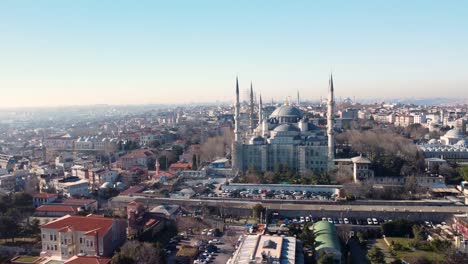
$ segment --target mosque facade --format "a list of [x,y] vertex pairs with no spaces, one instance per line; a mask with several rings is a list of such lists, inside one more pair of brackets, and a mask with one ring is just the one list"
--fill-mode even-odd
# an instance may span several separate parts
[[235,137],[232,148],[232,164],[234,171],[243,172],[253,168],[260,172],[275,171],[282,166],[302,176],[309,171],[317,174],[326,172],[334,166],[334,139],[333,130],[334,116],[333,79],[331,75],[329,85],[327,110],[327,127],[326,131],[313,124],[300,109],[287,101],[281,106],[275,109],[269,116],[265,116],[261,95],[259,100],[258,111],[258,122],[254,120],[255,115],[254,110],[253,88],[250,89],[249,119],[247,131],[240,131],[240,115],[239,86],[236,78],[236,100],[234,117],[235,123],[234,131]]

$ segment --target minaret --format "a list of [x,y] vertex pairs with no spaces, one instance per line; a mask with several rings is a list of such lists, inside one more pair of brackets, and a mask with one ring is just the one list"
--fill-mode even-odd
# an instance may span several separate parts
[[242,168],[242,153],[241,132],[239,127],[240,125],[240,109],[239,90],[238,79],[236,76],[236,93],[235,114],[234,118],[235,122],[235,126],[234,130],[235,138],[234,142],[232,144],[232,149],[231,153],[232,159],[232,165],[233,171],[236,175]]
[[249,130],[250,134],[252,134],[254,129],[254,103],[253,86],[251,81],[250,92],[250,121]]
[[300,102],[299,91],[297,91],[297,106],[299,107],[300,106]]
[[260,93],[259,100],[259,106],[258,117],[259,121],[258,119],[258,124],[261,125],[262,123],[263,117],[263,113],[262,98]]
[[329,161],[333,161],[334,157],[335,157],[334,142],[333,128],[334,122],[334,95],[333,78],[331,74],[329,84],[328,98],[327,110],[327,125],[328,147],[328,157]]
[[235,113],[234,117],[235,125],[234,130],[235,138],[235,142],[240,142],[240,133],[241,133],[239,129],[240,117],[240,107],[239,94],[239,90],[238,79],[236,76],[236,94]]

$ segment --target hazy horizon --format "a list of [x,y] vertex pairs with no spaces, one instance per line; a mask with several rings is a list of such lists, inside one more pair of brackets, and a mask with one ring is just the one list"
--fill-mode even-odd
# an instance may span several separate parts
[[303,99],[315,100],[326,96],[329,76],[333,71],[336,96],[344,98],[468,98],[468,33],[468,3],[456,1],[254,1],[180,1],[176,2],[146,1],[56,1],[0,1],[0,86],[2,90],[2,108],[93,105],[182,104],[188,103],[229,102],[233,100],[235,79],[238,75],[242,92],[247,90],[252,80],[255,91],[266,100],[282,101],[288,96],[295,98],[298,89]]

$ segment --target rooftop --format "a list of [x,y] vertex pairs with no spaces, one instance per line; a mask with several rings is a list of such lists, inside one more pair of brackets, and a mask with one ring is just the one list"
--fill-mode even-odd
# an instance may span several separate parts
[[88,232],[92,231],[96,232],[98,236],[102,237],[111,229],[113,222],[117,219],[111,218],[107,218],[100,216],[93,215],[85,216],[73,216],[67,215],[48,223],[41,226],[41,228],[54,229],[58,230],[66,228],[70,228],[76,231]]

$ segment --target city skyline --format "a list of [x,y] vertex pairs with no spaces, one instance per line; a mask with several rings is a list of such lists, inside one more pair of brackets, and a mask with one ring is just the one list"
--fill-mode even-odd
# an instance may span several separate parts
[[468,26],[468,20],[464,15],[468,9],[468,4],[457,2],[398,1],[386,2],[362,1],[350,3],[343,1],[296,2],[287,4],[276,1],[266,3],[246,1],[222,3],[215,1],[169,3],[140,1],[137,6],[129,1],[82,1],[73,3],[60,1],[36,2],[5,1],[0,4],[0,26],[3,32],[0,47],[0,84],[3,101],[2,108],[107,104],[166,104],[215,101],[232,102],[235,76],[239,76],[241,92],[248,89],[252,80],[255,92],[263,94],[266,103],[270,97],[280,102],[299,91],[303,99],[318,99],[326,96],[329,73],[333,71],[337,98],[387,98],[468,97],[468,78],[464,72],[468,65],[468,35],[463,33]]

